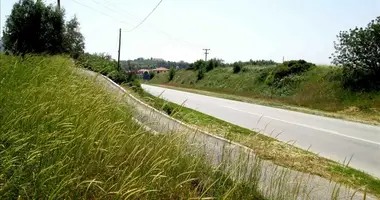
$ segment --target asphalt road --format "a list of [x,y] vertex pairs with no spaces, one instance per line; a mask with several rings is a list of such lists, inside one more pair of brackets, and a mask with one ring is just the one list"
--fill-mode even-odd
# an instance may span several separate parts
[[350,166],[362,170],[380,178],[380,127],[313,115],[275,108],[253,104],[213,97],[153,86],[143,84],[142,87],[148,92],[156,96],[161,95],[161,97],[169,101],[179,104],[184,104],[184,106],[243,127],[256,130],[285,142],[289,142],[301,148],[306,149],[325,157],[342,163],[352,158],[350,162]]

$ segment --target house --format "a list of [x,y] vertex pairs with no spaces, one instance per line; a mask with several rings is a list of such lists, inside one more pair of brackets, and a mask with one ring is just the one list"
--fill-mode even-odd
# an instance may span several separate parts
[[169,71],[169,69],[161,67],[157,67],[159,68],[153,69],[153,73],[154,72],[158,74],[159,73],[163,73]]
[[144,80],[150,80],[150,73],[149,75],[150,70],[148,69],[142,69],[138,70],[136,74],[137,74],[138,77],[143,79]]
[[150,70],[148,69],[141,69],[139,70],[138,70],[136,74],[139,75],[141,75],[145,73],[149,73]]

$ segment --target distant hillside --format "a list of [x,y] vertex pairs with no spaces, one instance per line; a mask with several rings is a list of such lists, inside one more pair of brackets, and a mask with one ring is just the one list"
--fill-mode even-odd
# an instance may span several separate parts
[[160,67],[170,68],[172,67],[180,69],[185,69],[189,67],[189,63],[183,61],[177,62],[171,61],[167,61],[163,59],[151,58],[147,59],[143,58],[138,58],[134,60],[122,61],[121,60],[121,64],[123,68],[128,69],[128,66],[131,66],[136,69],[136,68],[139,69],[146,68],[148,69]]

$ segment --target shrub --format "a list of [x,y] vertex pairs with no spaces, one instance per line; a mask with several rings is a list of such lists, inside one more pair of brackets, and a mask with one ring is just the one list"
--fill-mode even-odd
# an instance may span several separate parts
[[153,71],[151,71],[149,72],[150,80],[154,78],[155,74]]
[[282,63],[284,64],[279,65],[274,69],[273,73],[274,79],[280,80],[281,79],[289,75],[294,74],[298,74],[307,71],[312,67],[316,65],[302,60],[291,60],[293,61],[289,61]]
[[344,87],[354,90],[380,90],[380,38],[380,17],[375,18],[377,19],[371,21],[365,28],[359,28],[351,29],[348,31],[341,31],[337,37],[339,41],[334,43],[335,51],[332,55],[334,64],[344,67],[343,73],[343,77],[342,79]]
[[115,82],[119,84],[123,83],[128,82],[128,80],[127,76],[124,72],[115,70],[113,71],[108,74],[107,73],[107,77],[111,79]]
[[206,62],[202,60],[197,60],[197,61],[191,64],[190,64],[188,69],[191,70],[198,70],[206,66],[205,65]]
[[240,62],[236,62],[234,63],[233,64],[233,73],[239,73],[243,67],[242,63]]
[[168,115],[172,115],[175,114],[175,108],[172,107],[174,106],[172,106],[167,103],[165,103],[162,108],[162,110],[166,112]]
[[198,70],[197,75],[197,79],[198,81],[204,78],[205,73],[203,68],[202,68]]
[[221,64],[221,62],[220,61],[215,59],[212,59],[204,63],[206,70],[206,72],[208,72],[220,66]]
[[169,71],[168,78],[169,81],[172,81],[174,78],[175,74],[175,70],[172,66]]

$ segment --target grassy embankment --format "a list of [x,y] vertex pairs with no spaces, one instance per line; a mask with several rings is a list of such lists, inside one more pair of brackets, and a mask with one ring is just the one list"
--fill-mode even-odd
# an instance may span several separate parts
[[197,81],[197,71],[178,70],[173,80],[168,82],[167,74],[160,74],[148,83],[155,84],[159,84],[168,87],[176,87],[183,90],[213,96],[254,103],[272,106],[315,114],[374,124],[380,124],[380,93],[352,92],[343,88],[340,84],[341,70],[333,67],[321,66],[313,67],[309,70],[303,73],[286,77],[274,86],[266,84],[266,79],[268,75],[273,69],[273,67],[245,66],[245,70],[235,74],[232,72],[232,68],[218,68],[206,73],[203,79]]
[[151,95],[142,91],[134,94],[149,105],[165,112],[173,117],[198,128],[242,144],[253,149],[258,157],[266,160],[270,160],[276,164],[304,172],[320,176],[333,181],[347,185],[353,188],[367,191],[379,197],[380,197],[380,180],[372,176],[347,166],[350,163],[342,164],[323,158],[315,154],[298,148],[286,143],[280,142],[272,138],[232,124],[194,110],[186,108]]
[[23,59],[0,54],[0,199],[182,199],[206,197],[245,199],[264,199],[257,191],[257,182],[253,176],[245,182],[235,182],[218,170],[207,165],[203,157],[193,157],[187,154],[189,149],[179,138],[174,139],[169,136],[154,136],[144,130],[134,122],[129,112],[131,108],[121,104],[104,89],[99,89],[91,79],[78,74],[70,60],[59,56],[53,57],[27,56]]

